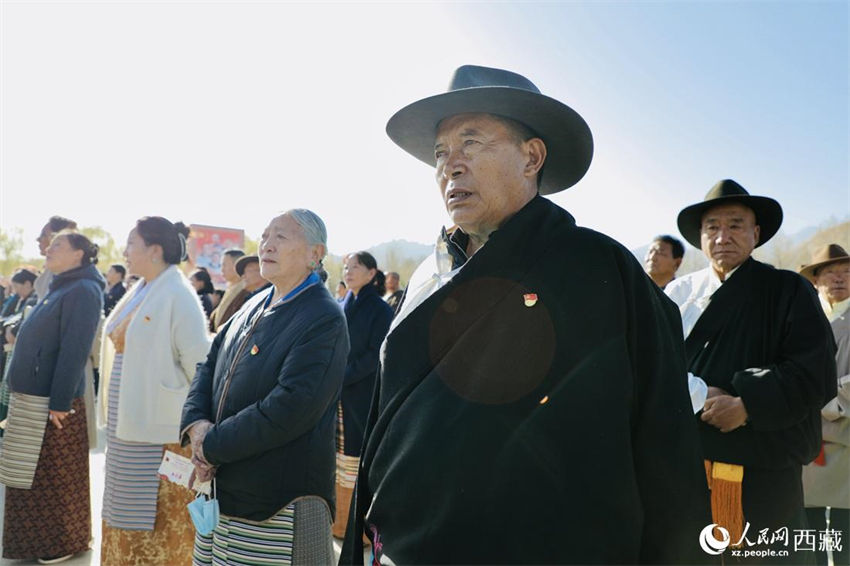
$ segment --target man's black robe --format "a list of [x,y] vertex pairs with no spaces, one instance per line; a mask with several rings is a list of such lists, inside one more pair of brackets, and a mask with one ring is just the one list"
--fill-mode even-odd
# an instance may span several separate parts
[[604,235],[577,226],[568,212],[539,196],[506,222],[451,280],[405,317],[387,337],[341,564],[362,563],[361,532],[367,531],[378,555],[398,563],[678,563],[708,560],[697,543],[700,530],[710,522],[706,482],[696,426],[689,400],[679,317],[674,305],[656,288],[627,249]]
[[718,387],[743,400],[749,419],[747,425],[726,434],[700,420],[702,445],[708,460],[744,465],[743,496],[744,519],[752,525],[747,540],[755,540],[760,528],[804,528],[801,467],[814,459],[821,448],[821,427],[820,410],[836,393],[835,347],[829,324],[822,312],[812,285],[795,273],[776,269],[751,258],[742,264],[718,289],[686,340],[689,370],[712,386]]
[[606,236],[578,227],[568,212],[538,196],[495,233],[454,278],[405,317],[388,335],[341,564],[362,562],[361,532],[368,531],[378,555],[399,563],[678,563],[709,560],[697,544],[700,530],[711,521],[701,451],[688,395],[679,315],[626,249]]

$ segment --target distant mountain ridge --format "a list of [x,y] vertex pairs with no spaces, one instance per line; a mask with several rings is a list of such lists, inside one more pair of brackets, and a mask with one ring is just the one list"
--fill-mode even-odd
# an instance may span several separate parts
[[[780,231],[765,245],[756,249],[753,255],[759,260],[781,268],[796,271],[811,259],[811,255],[818,247],[830,243],[837,243],[846,249],[850,249],[850,220],[845,219],[840,221],[832,218],[819,227],[813,226],[806,227],[789,236]],[[407,282],[413,271],[432,250],[433,246],[402,239],[396,239],[373,246],[366,250],[374,256],[380,269],[384,271],[395,271],[400,274],[403,284]],[[702,252],[686,244],[686,251],[683,263],[678,273],[680,276],[706,267],[709,263]],[[329,255],[325,262],[331,277],[335,281],[342,277],[342,256]],[[648,244],[630,250],[641,264],[649,247]],[[677,233],[675,237],[681,238]]]
[[[406,285],[412,273],[425,257],[433,250],[433,246],[401,239],[387,241],[365,249],[375,257],[379,269],[385,272],[394,271],[400,274],[402,285]],[[324,263],[332,284],[342,279],[342,263],[343,257],[329,254]]]
[[398,270],[393,268],[392,264],[401,261],[410,260],[419,263],[433,250],[433,245],[427,245],[402,239],[397,239],[389,242],[385,242],[369,248],[368,250],[376,259],[379,266],[386,265],[389,270]]
[[[378,244],[364,249],[374,256],[380,268],[383,269],[385,265],[390,270],[394,270],[388,264],[394,261],[401,260],[411,260],[419,262],[431,252],[433,246],[402,239],[398,239]],[[329,254],[329,257],[337,259],[341,261],[343,256]]]

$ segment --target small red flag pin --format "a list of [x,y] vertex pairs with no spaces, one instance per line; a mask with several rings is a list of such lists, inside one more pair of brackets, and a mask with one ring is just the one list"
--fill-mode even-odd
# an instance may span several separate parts
[[527,293],[529,294],[524,294],[523,299],[524,297],[524,303],[526,307],[532,307],[538,302],[538,297],[536,293]]
[[256,355],[259,351],[259,349],[257,345],[255,344],[250,351],[251,355]]

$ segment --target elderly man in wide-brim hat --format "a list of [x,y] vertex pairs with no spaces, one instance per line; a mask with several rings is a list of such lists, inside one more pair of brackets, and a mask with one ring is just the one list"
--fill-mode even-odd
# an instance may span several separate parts
[[[821,410],[823,441],[821,452],[814,462],[803,468],[804,497],[809,528],[823,532],[826,528],[826,512],[829,508],[829,525],[831,529],[843,533],[843,543],[840,549],[833,549],[833,564],[850,564],[850,511],[850,313],[850,256],[840,245],[832,243],[818,249],[809,264],[800,269],[800,274],[812,282],[816,289],[824,312],[830,322],[837,349],[836,359],[837,375],[837,394]],[[827,553],[819,551],[817,555],[818,564],[827,564]]]
[[[777,269],[752,258],[752,250],[768,241],[781,226],[782,208],[773,198],[752,195],[730,178],[717,183],[702,201],[682,209],[677,220],[684,239],[702,250],[711,264],[705,269],[676,279],[664,290],[681,310],[688,370],[708,384],[708,397],[698,420],[712,495],[713,521],[729,531],[734,545],[747,530],[750,542],[757,542],[760,529],[805,528],[800,469],[817,455],[820,448],[820,409],[835,393],[834,353],[829,329],[811,285],[796,273]],[[795,564],[806,556],[780,557]],[[756,550],[772,550],[764,544]]]
[[571,215],[544,197],[575,184],[589,168],[593,144],[588,126],[573,109],[541,93],[526,77],[498,69],[467,66],[457,69],[448,92],[413,103],[392,116],[386,130],[406,152],[435,167],[439,195],[455,225],[442,233],[432,254],[412,275],[405,301],[382,348],[379,382],[372,409],[341,563],[362,562],[362,532],[368,535],[379,563],[680,563],[704,559],[697,537],[709,520],[706,483],[688,393],[677,314],[626,248],[604,235],[577,226]]
[[222,260],[233,262],[233,270],[239,279],[237,284],[230,287],[230,283],[223,299],[219,306],[210,318],[210,330],[215,333],[222,328],[224,324],[238,312],[247,301],[272,285],[260,275],[260,261],[258,255],[246,255],[240,250],[240,254],[234,262],[232,253],[230,260]]

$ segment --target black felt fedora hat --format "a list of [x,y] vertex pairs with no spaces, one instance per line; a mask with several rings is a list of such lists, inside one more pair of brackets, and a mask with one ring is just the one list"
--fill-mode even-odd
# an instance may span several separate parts
[[752,196],[738,183],[730,179],[725,179],[715,184],[709,191],[702,202],[688,206],[680,211],[677,221],[680,232],[687,241],[697,248],[701,247],[700,237],[702,217],[707,210],[713,207],[726,204],[739,203],[753,210],[756,218],[756,224],[760,226],[760,237],[756,247],[763,245],[777,232],[782,223],[783,213],[780,204],[772,198],[759,196]]
[[435,165],[434,146],[435,136],[439,122],[449,116],[466,113],[487,113],[510,118],[527,126],[545,142],[548,153],[543,170],[540,186],[540,194],[550,194],[566,189],[578,182],[589,168],[593,152],[592,134],[587,124],[579,114],[565,104],[540,93],[539,89],[524,76],[505,70],[469,65],[465,65],[455,71],[447,92],[420,100],[401,109],[390,118],[386,130],[390,138],[405,151],[431,166]]

